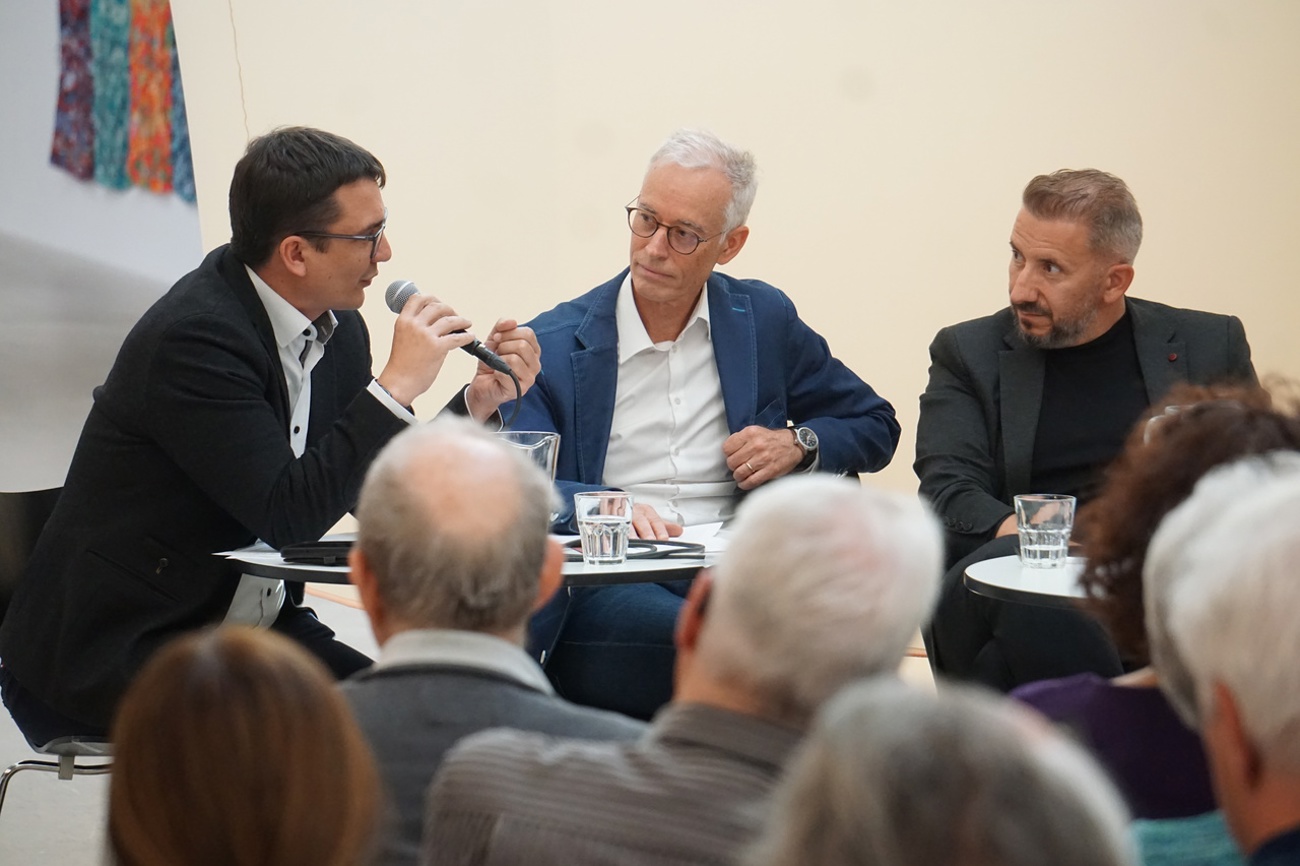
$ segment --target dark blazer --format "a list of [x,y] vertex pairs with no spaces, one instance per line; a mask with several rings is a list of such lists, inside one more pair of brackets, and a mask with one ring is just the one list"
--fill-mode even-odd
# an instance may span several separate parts
[[645,724],[611,712],[576,705],[537,690],[503,674],[474,667],[432,663],[398,665],[368,669],[350,678],[341,688],[374,752],[389,799],[390,821],[383,834],[376,866],[414,865],[418,860],[426,790],[448,750],[466,735],[493,728],[506,727],[569,738],[620,741],[636,740],[645,731]]
[[[968,552],[992,537],[1001,521],[1013,513],[1012,498],[1028,489],[1044,376],[1044,350],[1028,347],[1020,337],[1010,307],[998,313],[941,329],[930,346],[929,382],[921,398],[914,469],[920,480],[920,492],[932,502],[949,535],[950,553]],[[1180,309],[1131,297],[1126,301],[1148,399],[1154,404],[1179,382],[1206,384],[1227,380],[1256,381],[1244,328],[1237,317]]]
[[0,658],[20,684],[60,713],[98,727],[108,723],[118,698],[140,665],[170,636],[224,619],[240,572],[212,553],[264,540],[276,547],[319,538],[353,505],[370,459],[406,424],[365,390],[371,378],[368,333],[357,311],[339,311],[337,328],[313,374],[308,448],[296,459],[288,442],[289,407],[285,382],[269,319],[241,262],[221,246],[150,308],[128,335],[104,384],[97,389],[58,504],[44,531],[0,629]]
[[[733,433],[751,425],[780,429],[789,422],[814,429],[819,439],[819,469],[830,472],[871,472],[886,467],[893,455],[901,432],[892,406],[831,353],[825,340],[800,320],[790,299],[781,291],[758,280],[738,280],[715,271],[706,283],[711,335],[729,430]],[[531,323],[542,349],[543,368],[534,386],[524,397],[514,429],[555,431],[561,434],[556,478],[567,502],[563,522],[567,522],[573,493],[600,488],[614,410],[618,370],[616,301],[627,270],[608,282],[535,318]]]

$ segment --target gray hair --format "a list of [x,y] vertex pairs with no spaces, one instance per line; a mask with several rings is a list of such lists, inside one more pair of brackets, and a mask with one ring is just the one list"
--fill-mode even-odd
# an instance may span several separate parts
[[753,492],[742,504],[727,549],[716,569],[706,624],[699,638],[698,662],[714,676],[743,687],[761,701],[772,716],[802,723],[841,686],[856,678],[896,670],[914,633],[932,611],[942,564],[942,542],[937,520],[917,497],[865,488],[857,482],[821,475],[786,477]]
[[729,145],[708,130],[680,129],[672,134],[650,159],[646,173],[663,163],[674,164],[688,169],[711,168],[723,172],[730,183],[732,194],[725,212],[725,233],[746,223],[757,189],[757,168],[752,154]]
[[394,438],[373,462],[362,488],[356,514],[359,524],[357,543],[375,574],[379,597],[394,615],[414,627],[495,631],[519,627],[532,610],[545,557],[549,523],[556,497],[548,477],[519,451],[466,420],[453,418],[413,427]]
[[1300,771],[1300,669],[1293,662],[1300,653],[1300,582],[1295,579],[1295,563],[1300,560],[1300,528],[1295,521],[1300,509],[1300,453],[1279,452],[1226,465],[1204,476],[1188,499],[1167,517],[1153,538],[1144,575],[1150,606],[1149,623],[1164,618],[1164,627],[1152,653],[1171,668],[1170,676],[1162,676],[1161,687],[1186,721],[1199,727],[1216,682],[1225,685],[1236,699],[1244,727],[1266,758],[1291,771]]
[[1015,705],[969,687],[946,684],[937,696],[914,690],[891,678],[851,685],[827,705],[775,793],[771,818],[746,862],[751,866],[947,866],[954,863],[1008,866],[1120,866],[1136,860],[1128,834],[1126,809],[1110,782],[1087,754]]
[[1062,169],[1051,174],[1035,176],[1023,190],[1022,205],[1031,215],[1039,219],[1080,221],[1088,223],[1090,247],[1095,251],[1112,254],[1125,263],[1133,264],[1141,244],[1143,231],[1142,219],[1133,195],[1123,180],[1109,173],[1094,169],[1074,170]]

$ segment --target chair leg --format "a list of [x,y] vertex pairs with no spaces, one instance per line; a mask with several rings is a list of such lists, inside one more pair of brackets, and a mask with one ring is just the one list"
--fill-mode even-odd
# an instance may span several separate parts
[[60,756],[58,762],[35,760],[24,760],[11,765],[0,774],[0,810],[2,810],[8,787],[13,776],[22,770],[31,770],[56,773],[60,779],[70,779],[75,775],[99,775],[109,773],[112,765],[110,761],[97,764],[77,765],[73,756]]

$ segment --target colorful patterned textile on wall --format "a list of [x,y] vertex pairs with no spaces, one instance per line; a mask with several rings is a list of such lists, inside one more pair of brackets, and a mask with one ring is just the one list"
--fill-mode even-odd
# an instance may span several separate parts
[[171,54],[166,36],[170,20],[169,0],[132,0],[130,55],[131,89],[131,111],[128,156],[128,175],[133,183],[156,192],[165,192],[171,189]]
[[188,130],[178,57],[174,47],[174,33],[169,23],[167,30],[169,50],[171,51],[171,132],[172,186],[177,195],[185,201],[192,203],[196,202],[196,194]]
[[54,133],[50,161],[81,179],[89,179],[93,176],[94,130],[92,115],[94,92],[91,69],[91,42],[89,16],[89,0],[60,0],[60,34],[61,72]]
[[92,68],[94,72],[95,178],[102,185],[116,189],[125,189],[131,185],[126,171],[130,112],[129,38],[130,34],[130,0],[90,0],[91,12]]
[[51,162],[79,176],[119,190],[134,185],[158,192],[176,191],[183,200],[194,202],[195,194],[187,124],[169,2],[165,0],[60,0],[62,29],[62,75]]

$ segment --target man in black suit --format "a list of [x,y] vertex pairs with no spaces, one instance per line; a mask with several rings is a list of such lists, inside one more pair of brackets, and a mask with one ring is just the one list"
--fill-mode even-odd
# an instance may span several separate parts
[[[301,601],[301,586],[244,575],[213,553],[263,540],[276,547],[319,538],[353,505],[369,461],[389,439],[415,421],[409,405],[432,384],[447,353],[470,342],[469,322],[431,296],[413,296],[395,322],[391,356],[378,378],[371,375],[368,332],[357,308],[391,250],[385,236],[384,169],[374,156],[347,140],[319,130],[287,127],[254,140],[236,166],[229,194],[233,241],[217,249],[150,308],[128,336],[88,417],[61,495],[0,628],[0,692],[20,728],[32,740],[105,733],[118,698],[140,665],[167,639],[183,631],[221,622],[269,626],[299,640],[341,677],[369,665],[369,659],[338,641]],[[509,379],[482,366],[447,408],[486,421],[514,391]],[[503,318],[487,340],[529,387],[539,368],[539,351],[532,333]]]
[[1088,671],[1114,676],[1122,663],[1095,621],[1076,613],[995,601],[968,592],[961,580],[971,562],[1017,552],[1013,496],[1026,492],[1068,493],[1086,500],[1105,465],[1117,454],[1132,425],[1177,382],[1255,381],[1242,322],[1234,317],[1180,309],[1127,297],[1143,232],[1136,201],[1122,180],[1104,172],[1064,170],[1034,178],[1026,187],[1011,236],[1009,307],[995,314],[942,329],[932,343],[929,382],[921,398],[915,464],[922,494],[931,500],[947,531],[949,564],[928,642],[934,667],[945,674],[1008,689],[1019,683]]

